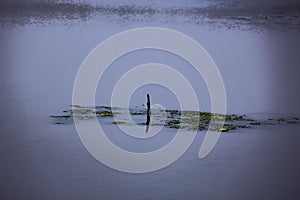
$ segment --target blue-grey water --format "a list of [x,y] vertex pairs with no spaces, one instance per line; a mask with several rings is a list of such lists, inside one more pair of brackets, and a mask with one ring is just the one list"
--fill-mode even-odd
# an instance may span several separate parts
[[[135,175],[118,172],[105,166],[94,159],[86,150],[82,144],[73,125],[53,125],[48,115],[60,112],[71,104],[73,84],[78,68],[86,56],[97,44],[113,34],[136,27],[155,26],[170,28],[184,33],[198,41],[208,52],[217,64],[224,80],[226,91],[228,112],[241,114],[264,113],[296,116],[300,116],[300,89],[299,68],[300,36],[299,5],[297,1],[267,1],[263,4],[258,1],[154,1],[98,1],[94,0],[78,1],[4,1],[0,6],[0,130],[1,137],[0,144],[0,195],[1,199],[181,199],[298,199],[300,195],[299,125],[262,126],[223,134],[211,154],[203,160],[198,159],[198,152],[205,132],[199,132],[193,144],[183,156],[169,167],[152,173]],[[97,104],[106,105],[110,103],[110,94],[115,82],[131,67],[148,62],[159,62],[173,67],[190,79],[200,101],[200,109],[210,111],[209,94],[201,77],[195,74],[189,65],[175,55],[153,50],[145,50],[126,55],[113,63],[99,84],[96,96]],[[161,95],[162,88],[155,86],[147,86],[137,91],[131,101],[132,105],[139,105],[145,103],[145,92],[150,90],[153,103],[158,103],[167,108],[176,108],[177,104],[174,96],[165,91],[166,96]],[[118,129],[112,129],[111,139],[132,150],[153,149],[152,142],[139,144],[137,140],[130,142],[129,138],[120,142]],[[169,130],[168,134],[162,135],[162,141],[169,139],[170,135],[176,133]]]

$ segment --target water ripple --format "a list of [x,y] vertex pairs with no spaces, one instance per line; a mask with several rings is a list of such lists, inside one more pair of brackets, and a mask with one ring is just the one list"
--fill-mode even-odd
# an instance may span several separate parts
[[300,6],[280,7],[267,8],[263,7],[255,9],[244,6],[227,6],[215,4],[205,7],[198,6],[172,7],[164,7],[160,8],[148,6],[144,6],[132,4],[128,5],[97,5],[86,3],[62,2],[49,2],[49,1],[35,2],[21,1],[17,3],[9,2],[0,4],[0,26],[22,26],[33,23],[36,24],[51,24],[51,22],[62,22],[65,24],[72,24],[73,21],[97,21],[116,22],[122,20],[133,24],[137,20],[146,22],[160,21],[167,22],[172,21],[176,23],[189,23],[197,25],[223,26],[227,28],[236,28],[240,29],[245,28],[251,29],[256,28],[261,28],[285,30],[290,29],[300,31]]

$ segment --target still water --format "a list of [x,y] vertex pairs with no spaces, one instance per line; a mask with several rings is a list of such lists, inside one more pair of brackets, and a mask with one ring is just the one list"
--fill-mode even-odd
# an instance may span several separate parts
[[[0,167],[1,181],[1,198],[6,199],[111,199],[115,198],[130,199],[152,199],[156,198],[171,199],[284,199],[299,196],[300,163],[299,156],[299,125],[268,127],[260,127],[223,134],[212,153],[205,159],[199,160],[197,156],[205,132],[200,132],[189,150],[177,161],[167,168],[152,173],[135,175],[118,172],[103,165],[97,161],[86,151],[79,138],[73,125],[55,125],[50,122],[49,115],[60,112],[71,104],[73,84],[79,66],[90,51],[100,42],[114,34],[132,28],[148,26],[156,26],[174,29],[190,36],[203,46],[215,61],[223,77],[227,96],[227,108],[229,113],[245,114],[260,113],[278,113],[284,115],[300,115],[299,104],[300,100],[299,67],[300,37],[297,23],[298,15],[288,9],[289,14],[283,16],[292,18],[292,22],[287,23],[286,19],[279,19],[286,24],[277,25],[263,21],[258,23],[249,10],[250,21],[236,21],[226,17],[232,11],[224,1],[163,1],[135,1],[129,0],[122,3],[89,1],[84,6],[74,3],[67,4],[67,9],[58,10],[55,3],[45,3],[45,11],[30,9],[11,15],[11,7],[6,9],[7,15],[1,16],[0,39],[0,65],[0,129],[1,137],[0,154],[2,159]],[[210,111],[210,103],[209,94],[202,78],[194,72],[191,66],[183,60],[169,53],[152,50],[144,50],[127,54],[113,63],[99,84],[95,101],[100,105],[109,105],[111,92],[115,82],[129,69],[140,64],[151,62],[163,63],[173,67],[188,78],[197,94],[201,110]],[[161,104],[166,108],[177,108],[178,104],[174,95],[165,88],[151,85],[138,89],[130,101],[131,105],[140,105],[145,103],[145,93],[151,91],[152,104]],[[130,142],[129,137],[120,141],[118,128],[111,128],[111,138],[122,146],[131,150],[142,151],[153,148],[153,143],[140,145],[137,140]],[[210,15],[189,14],[196,10],[207,11]],[[174,131],[168,130],[161,140],[166,141]],[[220,5],[228,9],[212,11]],[[273,13],[263,12],[272,17]],[[239,9],[244,6],[237,4]]]

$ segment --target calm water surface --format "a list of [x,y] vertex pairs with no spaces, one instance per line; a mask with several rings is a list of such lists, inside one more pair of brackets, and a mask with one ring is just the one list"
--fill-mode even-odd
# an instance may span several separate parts
[[[245,24],[227,18],[216,23],[212,16],[205,16],[203,20],[199,20],[200,15],[189,15],[183,11],[170,15],[167,11],[177,8],[186,9],[194,8],[209,9],[215,5],[223,5],[215,2],[197,1],[176,1],[172,7],[168,0],[161,4],[157,1],[144,2],[130,0],[120,4],[116,2],[99,4],[95,1],[86,1],[93,8],[79,6],[75,16],[71,8],[65,15],[54,15],[49,7],[43,13],[34,9],[24,13],[20,12],[13,18],[9,15],[1,16],[3,24],[0,29],[0,66],[0,129],[1,137],[0,153],[2,160],[0,165],[1,185],[0,196],[4,199],[110,199],[114,198],[131,199],[152,199],[156,198],[171,199],[296,199],[300,197],[299,125],[260,127],[223,134],[212,153],[205,159],[199,160],[197,156],[205,132],[199,132],[192,146],[180,159],[170,166],[162,170],[147,174],[134,175],[118,172],[107,167],[98,162],[86,151],[79,138],[73,125],[53,125],[48,116],[67,108],[71,102],[73,84],[76,73],[81,63],[86,56],[97,44],[113,34],[132,28],[147,26],[156,26],[170,28],[185,33],[200,43],[214,59],[223,77],[227,94],[228,113],[275,113],[299,116],[300,89],[299,68],[300,37],[296,22],[293,26],[286,25],[254,26],[255,20]],[[96,96],[97,104],[109,105],[111,91],[116,81],[130,68],[143,63],[154,62],[166,64],[173,67],[189,78],[198,96],[202,110],[210,111],[209,94],[201,76],[196,75],[190,65],[181,59],[165,52],[150,50],[129,53],[114,62],[99,84]],[[167,108],[177,108],[175,97],[164,88],[151,85],[138,89],[131,101],[132,106],[145,103],[145,91],[151,91],[152,102],[161,104]],[[112,126],[110,137],[122,146],[138,151],[155,147],[153,143],[140,145],[137,139],[131,142],[129,137],[119,140],[120,131]],[[124,10],[123,5],[135,5],[138,14],[130,15],[132,11]],[[108,13],[95,14],[95,6],[98,13],[102,5],[112,10]],[[161,133],[162,141],[168,140],[175,131],[167,130],[165,136]],[[153,14],[152,9],[160,11]],[[161,95],[162,90],[167,96]]]

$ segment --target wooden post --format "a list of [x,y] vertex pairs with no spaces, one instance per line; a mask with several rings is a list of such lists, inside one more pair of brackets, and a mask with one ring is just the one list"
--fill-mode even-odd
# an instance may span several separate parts
[[147,94],[147,113],[146,128],[146,133],[147,133],[149,129],[150,121],[151,110],[149,109],[151,109],[150,106],[150,96],[151,95]]
[[151,95],[147,94],[147,110],[148,112],[151,108],[150,107],[150,96]]

